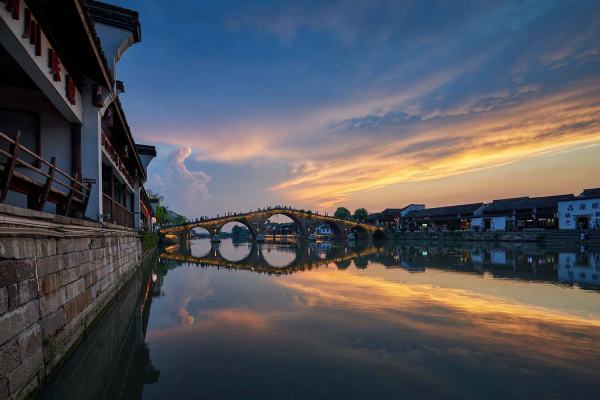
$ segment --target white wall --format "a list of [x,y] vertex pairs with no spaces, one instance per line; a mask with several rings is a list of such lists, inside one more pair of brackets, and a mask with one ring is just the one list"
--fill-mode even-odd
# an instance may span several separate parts
[[478,228],[481,230],[483,230],[484,226],[484,219],[481,217],[475,217],[471,219],[471,228],[473,229],[477,227]]
[[401,217],[405,217],[408,213],[414,210],[420,210],[425,208],[425,206],[423,205],[411,205],[402,210],[401,213]]
[[491,221],[490,228],[493,231],[505,231],[506,229],[506,225],[507,217],[503,216],[499,216],[501,217],[491,217]]
[[559,229],[577,229],[577,217],[588,217],[589,219],[588,229],[600,229],[600,198],[590,198],[588,199],[581,199],[559,202],[558,206],[559,222]]

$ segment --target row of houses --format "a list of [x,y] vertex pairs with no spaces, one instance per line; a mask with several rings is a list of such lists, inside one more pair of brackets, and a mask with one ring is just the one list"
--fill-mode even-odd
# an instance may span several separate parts
[[369,222],[383,226],[390,231],[411,231],[422,230],[435,231],[458,230],[505,231],[535,229],[594,230],[600,229],[600,188],[586,189],[578,195],[569,194],[538,197],[520,197],[494,200],[490,203],[475,203],[432,208],[427,208],[421,204],[413,204],[400,209],[387,209],[381,212],[369,215]]
[[142,40],[138,12],[96,1],[86,0],[45,1],[4,0],[0,3],[0,203],[69,216],[113,223],[137,229],[150,229],[152,222],[152,207],[143,185],[147,178],[147,166],[156,155],[156,149],[152,146],[135,143],[119,98],[126,88],[118,78],[118,65],[125,51]]

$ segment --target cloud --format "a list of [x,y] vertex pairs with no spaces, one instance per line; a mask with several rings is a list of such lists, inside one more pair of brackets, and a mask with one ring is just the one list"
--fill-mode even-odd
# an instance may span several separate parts
[[188,158],[192,156],[192,148],[188,146],[184,146],[173,150],[168,153],[166,163],[162,163],[157,166],[152,164],[152,169],[156,172],[150,176],[148,186],[163,196],[170,209],[176,212],[190,216],[199,214],[209,198],[209,192],[208,185],[211,181],[211,177],[202,171],[193,171],[189,170],[185,163]]
[[[406,118],[398,119],[395,113],[388,113],[380,117],[368,116],[363,124],[353,120],[348,122],[349,129],[363,131],[363,137],[377,136],[368,140],[354,139],[356,133],[345,138],[355,148],[339,152],[337,156],[327,152],[330,158],[319,157],[319,151],[313,151],[312,170],[305,170],[274,186],[274,190],[285,192],[292,198],[297,198],[329,207],[355,193],[398,183],[430,180],[502,165],[523,159],[600,141],[600,83],[587,83],[576,90],[569,90],[507,106],[488,108],[485,112],[476,107],[457,115],[443,115],[431,119],[401,135],[393,133],[403,131]],[[342,139],[338,132],[335,138]]]
[[[204,95],[176,101],[178,119],[168,136],[159,125],[144,128],[144,139],[170,148],[186,143],[186,151],[174,154],[151,182],[177,198],[170,204],[183,210],[198,210],[212,174],[219,199],[225,191],[230,198],[214,208],[239,202],[239,193],[227,187],[225,173],[241,172],[253,199],[264,198],[264,204],[286,202],[312,208],[329,208],[358,197],[361,193],[405,183],[428,181],[510,164],[537,156],[600,143],[598,123],[600,88],[597,72],[600,64],[599,27],[600,9],[591,2],[577,6],[548,1],[498,2],[483,7],[476,1],[427,3],[415,1],[345,0],[299,2],[283,0],[272,4],[212,7],[224,27],[211,26],[209,33],[216,41],[202,50],[202,60],[218,70],[208,77],[198,71],[198,61],[182,70],[186,85],[201,82],[193,91]],[[189,171],[189,165],[210,173]],[[166,108],[167,97],[156,100]],[[472,200],[481,200],[482,187]],[[180,63],[186,62],[184,50]]]

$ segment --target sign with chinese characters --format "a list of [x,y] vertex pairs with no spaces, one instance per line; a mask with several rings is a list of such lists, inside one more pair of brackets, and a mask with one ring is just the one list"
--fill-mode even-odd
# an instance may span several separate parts
[[559,202],[558,206],[559,224],[560,229],[600,229],[600,199],[596,198],[577,198],[579,199],[569,201]]

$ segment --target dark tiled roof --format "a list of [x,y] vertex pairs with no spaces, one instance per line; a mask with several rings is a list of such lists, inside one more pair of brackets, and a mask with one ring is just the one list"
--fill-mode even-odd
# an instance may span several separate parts
[[458,215],[466,215],[471,214],[478,210],[484,203],[473,203],[471,204],[467,204],[451,206],[432,208],[427,209],[415,210],[412,211],[405,217],[410,218],[429,218],[444,217],[448,216],[451,217],[455,217]]
[[136,143],[135,146],[139,154],[148,155],[155,157],[157,156],[156,146],[141,144]]
[[90,13],[94,21],[117,27],[131,31],[134,36],[134,40],[138,43],[141,39],[141,29],[139,21],[139,16],[138,12],[106,3],[91,0],[87,0],[86,2]]
[[523,197],[503,199],[499,199],[495,200],[484,209],[484,214],[490,213],[509,212],[523,210],[528,210],[536,208],[540,209],[543,208],[553,208],[557,207],[559,201],[564,200],[568,200],[574,198],[574,195],[570,194],[562,194],[564,195],[559,195],[540,197]]
[[588,189],[584,189],[582,193],[580,195],[581,197],[592,198],[600,198],[600,188],[592,188]]
[[402,208],[387,208],[384,210],[378,213],[373,213],[369,215],[369,220],[374,220],[380,217],[393,217],[400,216],[401,213],[408,208],[412,206],[424,206],[420,204],[410,204]]

